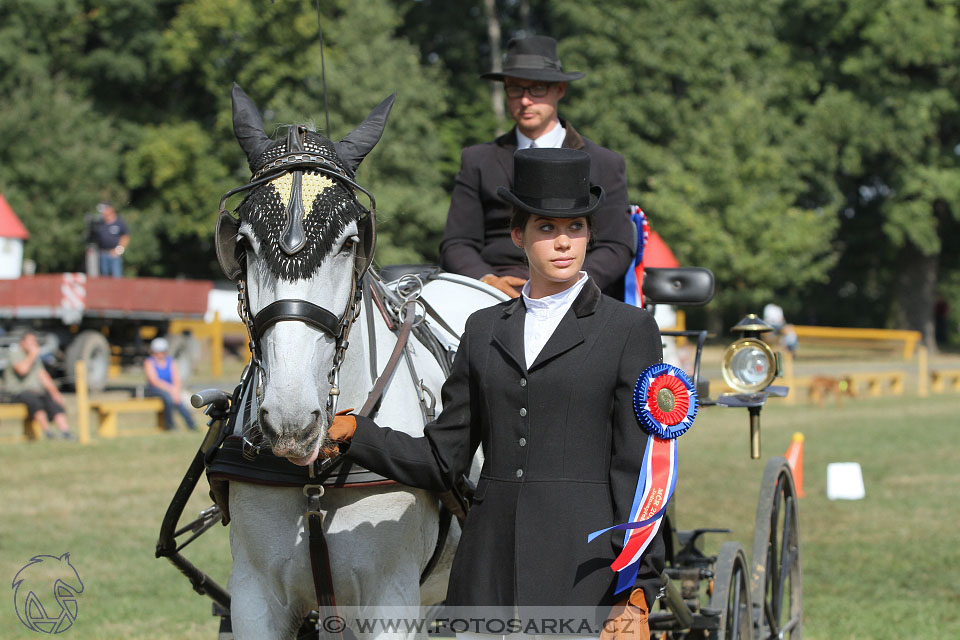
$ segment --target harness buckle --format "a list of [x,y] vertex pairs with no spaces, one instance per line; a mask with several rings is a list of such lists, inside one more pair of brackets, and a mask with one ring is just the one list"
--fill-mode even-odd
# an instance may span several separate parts
[[324,515],[320,510],[320,498],[324,495],[325,489],[322,484],[308,484],[303,486],[302,490],[304,495],[307,499],[307,509],[304,515],[306,521],[309,527],[311,516],[316,516],[322,525]]
[[252,462],[258,457],[261,451],[263,443],[263,435],[258,426],[254,426],[242,435],[242,454],[245,459]]

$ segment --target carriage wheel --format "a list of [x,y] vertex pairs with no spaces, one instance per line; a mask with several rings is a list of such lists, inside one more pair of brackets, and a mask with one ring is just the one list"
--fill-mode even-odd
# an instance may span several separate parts
[[724,542],[719,553],[716,566],[713,592],[710,601],[710,608],[720,612],[720,623],[716,637],[723,640],[751,640],[753,636],[753,625],[750,586],[749,568],[743,547],[738,542]]
[[759,497],[754,536],[751,583],[751,596],[756,609],[758,638],[788,638],[798,640],[802,637],[802,585],[798,506],[793,477],[785,458],[777,457],[769,460],[765,469]]

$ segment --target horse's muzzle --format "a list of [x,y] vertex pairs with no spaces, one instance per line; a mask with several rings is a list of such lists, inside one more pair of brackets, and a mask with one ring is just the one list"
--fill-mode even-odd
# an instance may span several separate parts
[[284,424],[275,424],[269,411],[261,408],[259,421],[263,432],[271,446],[274,455],[281,457],[294,458],[304,458],[313,454],[318,447],[322,434],[321,424],[323,412],[319,410],[311,411],[311,419],[306,425],[298,427]]

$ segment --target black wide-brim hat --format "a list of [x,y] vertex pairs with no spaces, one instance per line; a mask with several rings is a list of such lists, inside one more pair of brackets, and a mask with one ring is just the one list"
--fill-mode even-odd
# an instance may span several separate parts
[[563,72],[557,53],[557,44],[555,39],[547,36],[530,36],[522,39],[511,39],[508,44],[502,70],[488,72],[481,75],[483,79],[502,81],[506,76],[542,82],[567,82],[582,78],[586,75],[581,72]]
[[497,193],[502,199],[527,212],[548,217],[571,218],[588,215],[594,212],[604,200],[605,195],[602,186],[590,184],[590,157],[585,151],[560,148],[528,148],[516,152],[514,156],[514,180],[512,189],[503,186],[497,187]]

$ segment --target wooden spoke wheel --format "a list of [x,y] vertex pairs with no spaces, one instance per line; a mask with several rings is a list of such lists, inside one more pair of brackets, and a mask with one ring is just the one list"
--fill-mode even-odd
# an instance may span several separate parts
[[798,640],[802,637],[802,578],[797,496],[792,474],[785,458],[778,457],[769,459],[764,472],[756,516],[752,559],[751,592],[752,602],[757,611],[757,637],[762,640],[770,638],[788,638]]
[[720,623],[715,637],[721,640],[751,640],[753,636],[753,609],[751,602],[749,567],[743,547],[738,542],[724,542],[718,555],[715,573],[713,592],[710,601],[710,608],[720,612]]

